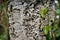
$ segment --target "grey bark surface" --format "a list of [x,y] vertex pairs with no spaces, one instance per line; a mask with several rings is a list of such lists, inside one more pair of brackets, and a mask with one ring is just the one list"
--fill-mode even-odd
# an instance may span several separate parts
[[[49,3],[49,0],[46,5],[47,6],[49,11],[48,12],[46,15],[45,20],[42,19],[40,14],[39,13],[40,8],[44,7],[45,6],[40,3],[38,4],[34,7],[35,4],[33,4],[37,2],[34,0],[33,2],[32,0],[28,2],[30,3],[26,3],[29,1],[25,0],[25,3],[24,0],[23,1],[21,0],[13,0],[15,1],[11,1],[8,6],[8,11],[9,21],[10,27],[9,25],[9,30],[10,40],[46,40],[45,36],[44,35],[42,31],[41,33],[41,30],[43,26],[48,24],[48,16],[49,16],[49,25],[51,25],[50,19],[51,20],[55,21],[54,20],[54,6],[53,2],[51,6]],[[10,8],[11,6],[9,5],[12,5],[12,11],[10,11],[11,9]],[[49,7],[49,5],[50,5],[50,6]],[[49,15],[48,15],[48,14],[49,14]]]

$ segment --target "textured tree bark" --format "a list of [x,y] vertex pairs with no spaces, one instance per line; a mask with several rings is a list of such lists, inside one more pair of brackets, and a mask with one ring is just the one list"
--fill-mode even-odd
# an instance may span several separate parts
[[[10,2],[10,4],[8,5],[8,12],[9,12],[8,15],[9,16],[9,24],[11,25],[9,26],[9,35],[10,35],[10,40],[45,40],[46,39],[43,33],[42,30],[41,30],[43,26],[48,24],[48,14],[49,14],[49,25],[51,25],[51,23],[50,20],[53,20],[54,21],[54,13],[53,12],[54,11],[54,7],[53,6],[54,6],[53,3],[51,5],[49,4],[50,3],[50,1],[47,1],[46,5],[49,11],[48,11],[48,13],[46,14],[46,16],[44,20],[41,18],[41,15],[39,13],[40,8],[44,8],[44,5],[42,5],[42,2],[37,3],[36,1],[30,2],[28,4],[27,2],[30,1],[30,0],[28,0],[29,1],[25,0],[25,1],[27,1],[27,2],[22,2],[21,1],[19,2],[19,0],[15,0]],[[12,7],[12,11],[10,11],[10,5],[13,5],[13,7]],[[38,1],[40,1],[38,0]]]

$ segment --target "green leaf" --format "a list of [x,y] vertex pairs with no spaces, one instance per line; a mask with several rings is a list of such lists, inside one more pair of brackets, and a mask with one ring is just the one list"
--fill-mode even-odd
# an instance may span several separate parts
[[60,14],[60,9],[57,9],[55,10],[56,14]]
[[1,40],[6,40],[7,36],[6,34],[2,34],[0,37]]
[[41,9],[40,8],[39,13],[40,13],[42,17],[46,17],[45,16],[47,12],[48,11],[46,7],[45,7]]
[[55,23],[53,30],[54,31],[56,31],[58,29],[58,25],[56,24]]
[[55,33],[57,38],[58,37],[60,36],[60,30],[57,30]]
[[50,26],[48,25],[46,26],[44,26],[43,29],[44,34],[47,35],[50,29]]

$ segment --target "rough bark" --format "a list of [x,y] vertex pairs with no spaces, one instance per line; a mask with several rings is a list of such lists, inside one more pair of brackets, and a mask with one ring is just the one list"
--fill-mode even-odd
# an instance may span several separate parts
[[[54,11],[54,4],[53,3],[49,4],[49,1],[47,1],[46,5],[48,9],[49,10],[48,13],[46,14],[46,16],[44,20],[41,18],[41,15],[39,14],[39,9],[45,6],[44,5],[42,5],[42,2],[41,3],[40,2],[38,3],[35,0],[28,3],[27,2],[22,2],[18,0],[15,0],[9,3],[9,5],[8,5],[8,10],[9,10],[8,16],[9,15],[9,24],[11,25],[9,26],[9,35],[10,35],[10,40],[46,40],[44,35],[43,32],[41,32],[41,29],[43,26],[48,24],[48,16],[49,16],[49,25],[51,25],[51,22],[50,22],[51,20],[54,21],[54,12],[53,11]],[[10,9],[10,5],[12,5],[12,8]],[[11,12],[10,10],[12,10]],[[37,4],[36,3],[37,3]],[[49,14],[49,15],[48,14]]]

